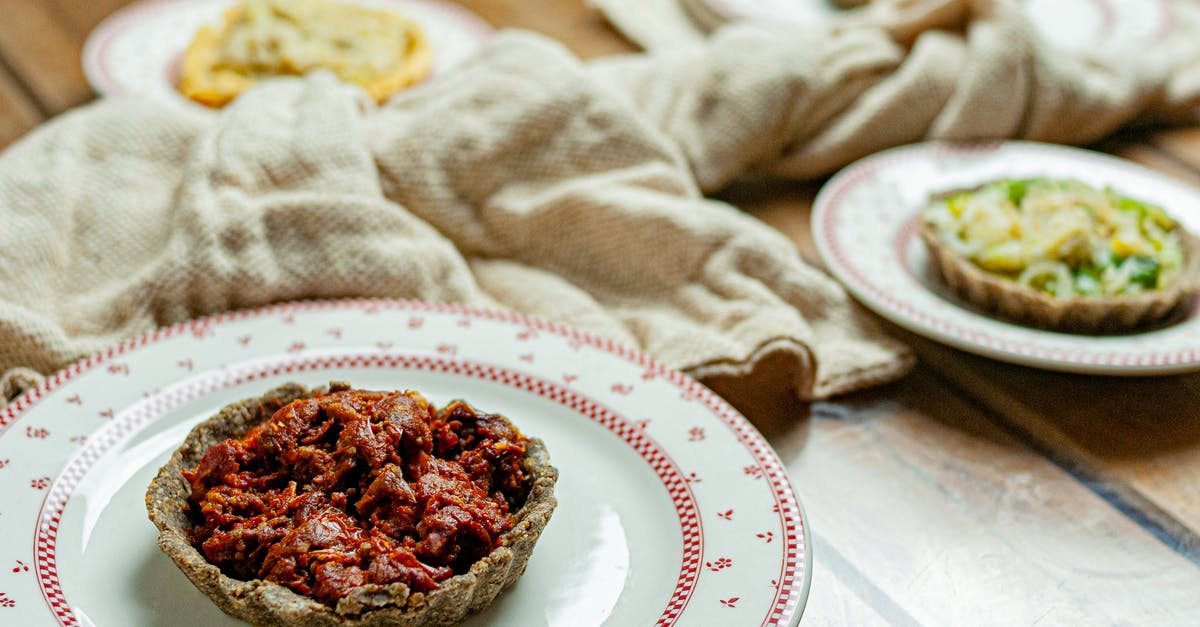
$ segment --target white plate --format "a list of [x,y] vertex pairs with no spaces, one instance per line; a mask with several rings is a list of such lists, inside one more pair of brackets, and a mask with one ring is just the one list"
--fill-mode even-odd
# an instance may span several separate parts
[[[1085,54],[1108,53],[1123,49],[1145,54],[1147,46],[1164,40],[1175,27],[1175,16],[1170,0],[1020,0],[1020,5],[1042,37],[1062,49]],[[827,21],[838,12],[830,0],[685,0],[690,3],[705,5],[726,20],[747,20],[770,24],[801,24],[816,25]]]
[[[83,50],[82,65],[88,81],[96,92],[105,95],[138,94],[194,105],[176,91],[183,52],[199,28],[208,24],[219,24],[224,11],[238,0],[144,0],[124,7],[108,17],[90,33]],[[433,73],[444,72],[475,52],[492,33],[490,25],[464,7],[440,0],[352,0],[364,6],[394,10],[416,21],[425,31],[433,51]]]
[[29,626],[47,624],[116,626],[236,624],[196,590],[155,545],[157,531],[147,519],[142,496],[151,478],[192,426],[224,405],[293,379],[311,385],[342,379],[365,388],[422,390],[436,404],[463,397],[482,409],[505,414],[525,432],[543,438],[561,475],[556,491],[560,503],[520,582],[467,624],[542,625],[796,625],[808,593],[810,567],[806,523],[782,465],[763,438],[736,411],[694,380],[621,346],[557,325],[514,315],[453,306],[394,301],[339,301],[291,304],[219,316],[151,333],[63,370],[0,412],[0,587],[0,624]]
[[1097,374],[1150,375],[1200,370],[1200,319],[1195,308],[1175,324],[1154,330],[1126,335],[1091,336],[1051,332],[1005,322],[978,311],[945,289],[929,267],[926,251],[916,233],[917,215],[932,194],[1006,177],[1075,178],[1098,187],[1109,185],[1133,197],[1160,204],[1193,232],[1200,232],[1200,190],[1124,160],[1094,152],[1054,145],[1016,141],[969,145],[926,143],[891,149],[860,160],[835,175],[819,192],[812,212],[812,232],[817,248],[830,271],[864,304],[882,316],[910,330],[961,349],[1005,361],[1054,370]]

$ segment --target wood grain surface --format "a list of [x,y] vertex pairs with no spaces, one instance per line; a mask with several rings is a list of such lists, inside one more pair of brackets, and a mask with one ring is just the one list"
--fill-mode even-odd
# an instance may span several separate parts
[[[803,624],[822,625],[1200,625],[1200,375],[1128,379],[1051,373],[997,362],[948,348],[885,324],[895,335],[914,347],[921,361],[910,377],[889,386],[811,405],[789,397],[764,397],[742,408],[777,449],[809,514],[813,534],[814,578]],[[92,97],[78,63],[87,32],[125,0],[0,0],[0,147],[42,122]],[[632,47],[580,0],[469,0],[462,2],[496,26],[530,29],[555,37],[583,58],[632,51]],[[718,196],[792,237],[807,260],[820,266],[809,232],[809,213],[819,182],[737,182]],[[1126,133],[1093,147],[1146,165],[1189,184],[1200,185],[1200,127]]]

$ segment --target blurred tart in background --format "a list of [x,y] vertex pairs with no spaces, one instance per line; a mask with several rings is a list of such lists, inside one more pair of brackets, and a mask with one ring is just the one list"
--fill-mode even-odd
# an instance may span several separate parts
[[429,74],[432,54],[423,31],[417,23],[395,13],[332,0],[248,0],[227,10],[222,25],[200,28],[184,54],[179,91],[187,98],[212,107],[223,106],[262,79],[279,76],[297,76],[321,69],[329,70],[344,81],[360,85],[377,102],[382,102],[397,92],[422,80]]

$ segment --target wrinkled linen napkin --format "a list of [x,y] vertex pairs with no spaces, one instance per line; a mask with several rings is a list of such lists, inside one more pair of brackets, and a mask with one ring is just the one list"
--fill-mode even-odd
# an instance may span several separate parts
[[1056,41],[1045,36],[1064,24],[1037,24],[1020,0],[874,0],[867,6],[812,25],[727,23],[714,8],[716,0],[591,0],[627,37],[647,48],[650,54],[598,61],[595,71],[628,95],[649,120],[678,144],[703,191],[716,190],[747,171],[802,179],[828,174],[856,159],[888,147],[928,139],[963,140],[1013,138],[1079,144],[1094,142],[1130,122],[1196,123],[1200,118],[1200,1],[1186,0],[1147,1],[1145,16],[1162,22],[1141,30],[1130,24],[1101,24],[1094,41]]
[[472,60],[376,109],[326,75],[270,82],[245,95],[218,115],[137,99],[99,101],[53,120],[0,155],[0,365],[8,398],[53,370],[129,336],[205,314],[300,298],[397,297],[506,308],[565,323],[635,347],[706,382],[719,378],[730,401],[764,394],[764,381],[783,381],[803,399],[819,398],[893,379],[912,364],[908,350],[883,335],[830,278],[805,264],[787,238],[727,205],[702,198],[677,147],[558,45],[532,34],[501,34]]

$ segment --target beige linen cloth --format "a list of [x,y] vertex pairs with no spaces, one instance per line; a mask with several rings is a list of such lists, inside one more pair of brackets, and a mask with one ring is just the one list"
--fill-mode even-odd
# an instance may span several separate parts
[[1130,24],[1103,24],[1093,44],[1056,41],[1038,34],[1072,25],[1034,23],[1022,0],[874,0],[866,8],[840,14],[823,26],[729,24],[714,8],[716,0],[590,0],[627,36],[651,53],[599,62],[595,71],[628,95],[649,120],[678,144],[703,191],[716,190],[747,171],[802,179],[828,174],[860,157],[888,147],[928,139],[959,140],[1013,138],[1079,144],[1094,142],[1129,122],[1197,122],[1200,103],[1200,3],[1196,0],[1146,0],[1142,16],[1162,22],[1133,36]]
[[830,278],[806,265],[788,239],[732,207],[702,198],[676,146],[558,45],[532,35],[504,34],[468,63],[398,97],[377,110],[324,75],[266,83],[217,115],[137,99],[96,102],[52,121],[0,155],[0,363],[7,398],[45,374],[129,336],[205,314],[295,299],[371,296],[411,298],[507,308],[561,322],[626,343],[721,388],[735,403],[790,387],[801,398],[818,398],[896,378],[912,362],[908,350],[885,337]]

